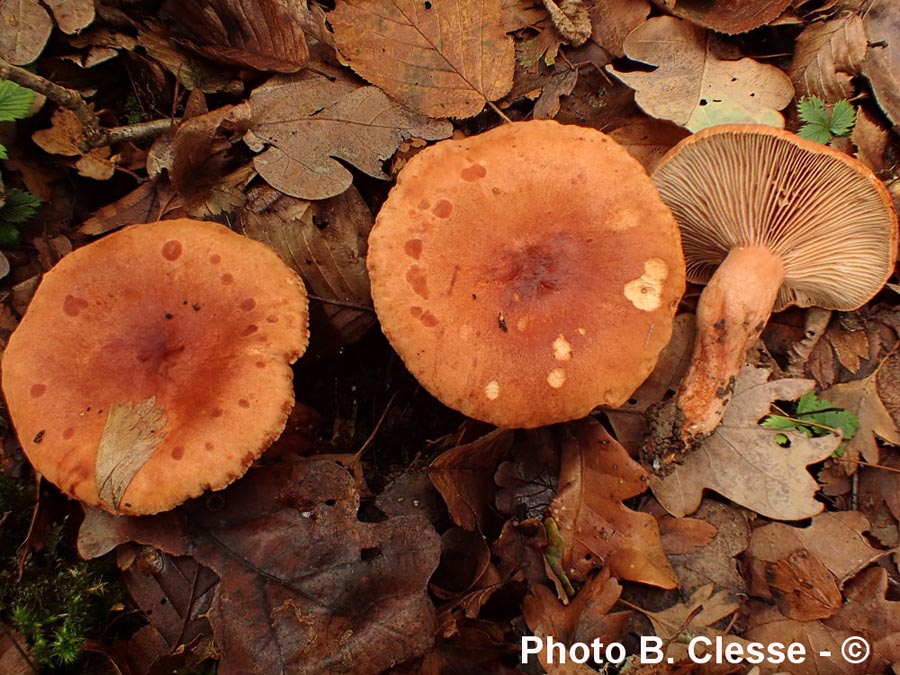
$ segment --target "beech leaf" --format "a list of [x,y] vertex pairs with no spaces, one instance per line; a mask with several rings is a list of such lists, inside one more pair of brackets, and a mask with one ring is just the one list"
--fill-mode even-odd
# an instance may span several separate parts
[[[813,516],[822,510],[823,505],[814,498],[818,485],[806,469],[807,465],[828,458],[841,442],[839,434],[810,438],[799,432],[770,430],[762,427],[757,423],[769,413],[771,402],[778,400],[793,400],[815,387],[814,380],[786,379],[767,382],[768,370],[746,368],[736,382],[734,396],[717,430],[686,456],[685,461],[666,477],[651,476],[651,484],[654,494],[667,511],[676,516],[684,516],[693,512],[699,507],[704,489],[710,489],[764,516],[779,520],[794,520]],[[781,447],[776,439],[780,434],[787,437],[791,447]]]
[[447,137],[453,132],[449,122],[428,119],[415,114],[393,102],[377,87],[361,87],[346,79],[330,79],[318,74],[305,73],[295,77],[277,77],[254,90],[251,96],[252,122],[244,141],[254,149],[267,148],[254,158],[254,167],[271,186],[293,197],[310,200],[326,199],[345,191],[352,182],[352,175],[339,160],[349,163],[373,177],[387,179],[381,164],[393,155],[400,143],[414,136],[434,140]]
[[779,111],[790,103],[794,92],[789,78],[780,69],[745,58],[734,60],[722,60],[713,52],[713,38],[710,32],[673,17],[654,17],[630,33],[624,44],[625,53],[630,59],[658,67],[652,72],[628,72],[607,65],[607,71],[636,91],[635,100],[644,111],[653,117],[670,120],[694,132],[715,125],[729,123],[751,123],[783,127],[784,120]]
[[504,96],[512,88],[515,63],[513,40],[504,33],[504,16],[501,10],[501,0],[439,0],[423,3],[417,0],[339,0],[328,18],[334,29],[335,43],[345,62],[361,76],[415,111],[434,117],[470,117],[479,113],[486,104]]
[[726,34],[737,34],[749,31],[772,22],[792,4],[791,0],[719,0],[713,3],[706,0],[656,0],[670,7],[674,14],[695,24]]
[[867,43],[862,19],[856,14],[849,13],[844,17],[825,22],[811,24],[798,37],[793,59],[788,71],[798,95],[818,97],[829,104],[853,95],[852,77],[859,74],[866,55]]

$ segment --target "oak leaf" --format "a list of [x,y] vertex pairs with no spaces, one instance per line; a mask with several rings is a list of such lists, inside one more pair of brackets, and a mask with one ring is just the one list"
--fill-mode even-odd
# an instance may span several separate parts
[[877,370],[868,377],[862,379],[835,385],[821,394],[836,407],[845,409],[856,415],[859,422],[859,428],[856,434],[847,444],[847,459],[854,459],[860,456],[872,463],[878,463],[880,454],[876,436],[893,445],[900,445],[900,432],[880,396],[878,378],[881,371]]
[[[589,643],[597,639],[604,645],[619,639],[630,612],[610,613],[623,591],[620,585],[607,568],[586,583],[568,605],[563,605],[546,586],[533,586],[524,601],[524,617],[534,635],[543,638],[550,637],[565,644],[578,642]],[[595,671],[588,666],[571,663],[560,665],[547,662],[543,656],[547,652],[543,650],[539,657],[541,664],[549,675],[575,675],[581,673],[586,675]]]
[[[771,404],[774,400],[792,400],[812,390],[816,384],[812,380],[786,379],[767,382],[769,372],[763,369],[746,368],[736,382],[734,396],[717,430],[686,456],[685,461],[666,477],[651,476],[651,486],[656,497],[669,512],[676,516],[683,516],[695,511],[700,504],[704,489],[710,489],[762,515],[779,520],[794,520],[812,516],[822,511],[823,505],[814,498],[818,486],[806,469],[807,465],[823,460],[837,448],[841,441],[837,434],[813,438],[791,431],[780,432],[759,426],[758,421],[769,413]],[[791,447],[783,447],[776,441],[779,433],[787,437]]]
[[619,578],[653,585],[663,588],[675,588],[679,583],[661,547],[659,529],[656,520],[652,515],[631,510],[621,502],[644,492],[647,487],[647,472],[595,421],[590,419],[567,426],[567,436],[562,440],[559,489],[549,508],[549,514],[556,523],[565,545],[561,567],[576,578],[594,565],[605,565]]
[[655,66],[654,72],[628,72],[607,65],[607,71],[636,91],[635,100],[646,113],[657,118],[666,119],[695,132],[714,125],[728,123],[752,123],[783,127],[784,120],[779,111],[790,103],[794,92],[789,78],[777,68],[746,58],[738,60],[723,60],[715,54],[712,33],[672,17],[654,17],[630,33],[624,44],[625,53],[630,59]]
[[252,149],[263,151],[254,158],[254,166],[263,178],[273,187],[291,196],[309,200],[326,199],[347,190],[352,181],[352,174],[340,162],[347,162],[373,177],[387,179],[381,164],[394,153],[401,142],[415,136],[433,140],[447,137],[453,132],[449,122],[428,119],[415,114],[393,102],[377,87],[362,87],[344,78],[330,79],[320,74],[304,73],[293,77],[276,77],[254,90],[251,96],[252,121],[245,140]]
[[339,0],[328,18],[334,29],[335,43],[345,62],[361,76],[413,110],[434,117],[470,117],[479,113],[485,105],[504,96],[513,87],[514,43],[504,32],[504,15],[501,11],[501,0],[441,0],[423,3],[416,0]]
[[852,77],[859,74],[867,52],[867,41],[861,17],[855,14],[849,14],[843,17],[822,23],[812,23],[798,37],[793,59],[788,72],[798,95],[815,96],[828,103],[851,97],[854,91]]

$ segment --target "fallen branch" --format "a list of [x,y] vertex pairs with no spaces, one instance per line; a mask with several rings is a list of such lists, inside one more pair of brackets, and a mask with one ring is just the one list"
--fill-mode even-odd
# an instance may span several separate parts
[[91,106],[87,104],[79,92],[56,84],[45,78],[0,58],[0,79],[6,79],[45,96],[59,105],[70,110],[77,116],[83,127],[84,139],[79,148],[83,152],[87,152],[93,148],[109,145],[122,141],[152,138],[180,122],[179,118],[157,120],[107,129],[102,126],[99,119]]

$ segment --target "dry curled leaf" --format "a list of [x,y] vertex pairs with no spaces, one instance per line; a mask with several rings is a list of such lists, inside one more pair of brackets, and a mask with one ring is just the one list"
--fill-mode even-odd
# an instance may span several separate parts
[[415,136],[431,140],[445,138],[453,132],[450,123],[421,117],[398,105],[375,87],[362,87],[344,78],[329,79],[321,75],[305,73],[294,77],[277,77],[254,90],[251,96],[252,121],[245,140],[253,149],[263,151],[254,158],[254,167],[271,186],[287,194],[302,199],[325,199],[341,193],[351,185],[352,175],[340,162],[347,162],[375,178],[387,179],[381,164],[394,153],[401,142]]
[[416,0],[339,0],[328,18],[334,29],[336,45],[345,62],[361,76],[417,112],[434,117],[470,117],[479,113],[486,104],[504,96],[512,88],[514,64],[514,42],[505,34],[500,0],[443,0],[423,3]]
[[676,588],[678,581],[661,547],[658,524],[652,515],[634,511],[621,502],[644,492],[647,487],[647,474],[641,465],[630,458],[626,450],[596,421],[589,419],[568,425],[561,447],[561,465],[558,493],[550,505],[549,514],[558,526],[564,544],[561,567],[577,579],[597,564],[604,564],[619,578],[666,588]]
[[251,191],[250,202],[240,213],[240,224],[244,233],[273,247],[286,263],[301,275],[309,291],[317,298],[311,309],[312,339],[345,345],[357,341],[375,321],[365,260],[368,234],[373,224],[373,216],[357,190],[352,186],[340,195],[327,200],[312,202],[284,195],[266,186]]
[[[793,400],[814,389],[813,380],[786,379],[767,382],[768,370],[746,368],[736,382],[734,396],[726,411],[720,426],[679,464],[672,473],[664,477],[651,476],[651,486],[656,497],[669,512],[676,516],[683,516],[694,512],[700,504],[704,489],[710,489],[764,516],[779,520],[794,520],[812,516],[822,511],[823,505],[814,498],[818,486],[806,469],[807,465],[826,459],[838,446],[841,438],[837,435],[809,438],[797,432],[786,432],[763,428],[757,423],[769,413],[772,402],[778,400]],[[791,447],[783,447],[775,441],[780,433],[788,438]]]
[[723,60],[714,53],[712,33],[672,17],[657,17],[649,20],[633,31],[626,39],[624,47],[628,58],[657,67],[653,72],[627,72],[612,66],[607,66],[607,71],[636,91],[635,100],[646,113],[654,117],[669,120],[692,131],[726,123],[752,123],[783,127],[784,121],[779,111],[790,103],[794,92],[789,78],[777,68],[746,58],[738,60]]
[[78,157],[74,165],[80,175],[97,180],[109,180],[115,172],[117,156],[111,157],[109,147],[94,148],[84,155],[78,146],[84,139],[83,125],[74,112],[65,108],[58,108],[53,112],[51,128],[36,131],[32,136],[35,143],[47,152],[70,157]]
[[793,59],[788,71],[798,95],[819,97],[830,104],[853,95],[852,77],[859,74],[863,62],[866,57],[867,43],[862,18],[856,14],[849,14],[840,18],[822,23],[811,24],[798,37]]
[[173,26],[173,33],[185,47],[213,61],[268,72],[290,73],[300,71],[309,60],[309,52],[300,17],[279,0],[206,0],[167,0],[162,6],[162,14]]
[[657,4],[664,4],[677,16],[698,25],[726,34],[739,34],[770,23],[786,10],[791,4],[791,0],[718,0],[712,3],[707,0],[657,0]]
[[49,15],[38,0],[0,0],[0,24],[3,28],[0,32],[0,57],[14,64],[21,65],[28,64],[37,59],[49,39],[53,25]]

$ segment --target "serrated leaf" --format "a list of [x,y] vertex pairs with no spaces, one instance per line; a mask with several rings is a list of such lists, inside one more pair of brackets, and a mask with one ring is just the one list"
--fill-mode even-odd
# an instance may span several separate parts
[[827,127],[830,121],[830,116],[823,100],[817,97],[814,96],[810,97],[804,97],[799,100],[797,104],[797,110],[799,118],[805,123]]
[[504,96],[512,88],[515,63],[513,40],[504,32],[500,0],[480,0],[476,2],[461,0],[439,0],[423,3],[415,0],[339,0],[327,19],[333,27],[336,46],[344,60],[354,71],[415,111],[434,117],[470,117],[479,113],[486,104]]
[[796,430],[799,425],[795,420],[781,416],[773,415],[768,417],[760,423],[760,426],[771,429],[784,430]]
[[35,96],[34,92],[11,81],[7,80],[0,80],[0,122],[11,121],[22,119],[27,116],[33,103]]
[[352,173],[340,163],[345,162],[376,178],[387,179],[383,171],[383,162],[392,156],[401,142],[413,136],[434,140],[449,136],[453,132],[450,123],[422,117],[399,105],[376,87],[359,87],[358,83],[340,77],[331,79],[318,74],[304,73],[297,76],[275,77],[253,91],[250,99],[252,122],[244,140],[254,151],[269,146],[254,158],[254,167],[272,187],[294,197],[310,200],[321,200],[340,194],[352,184]]
[[[764,516],[779,520],[795,520],[812,516],[820,512],[824,506],[814,498],[819,486],[806,469],[807,465],[826,459],[842,442],[838,435],[809,438],[796,431],[765,429],[757,422],[768,413],[772,402],[776,400],[793,400],[814,388],[814,380],[786,379],[767,382],[768,370],[746,368],[735,385],[735,395],[728,407],[720,427],[696,449],[670,474],[664,477],[651,476],[651,488],[662,505],[675,516],[685,516],[699,507],[704,489],[710,489]],[[780,435],[786,436],[790,443],[790,447],[781,447],[775,438]]]
[[851,132],[856,120],[856,112],[852,105],[845,99],[841,99],[834,104],[831,113],[830,131],[835,136],[847,136]]
[[808,140],[823,144],[828,144],[831,140],[832,136],[827,127],[818,125],[818,124],[807,123],[800,128],[797,132],[797,135]]
[[9,246],[19,245],[20,241],[18,227],[31,219],[42,202],[39,198],[27,191],[15,189],[11,189],[6,192],[4,204],[0,209],[0,245]]

